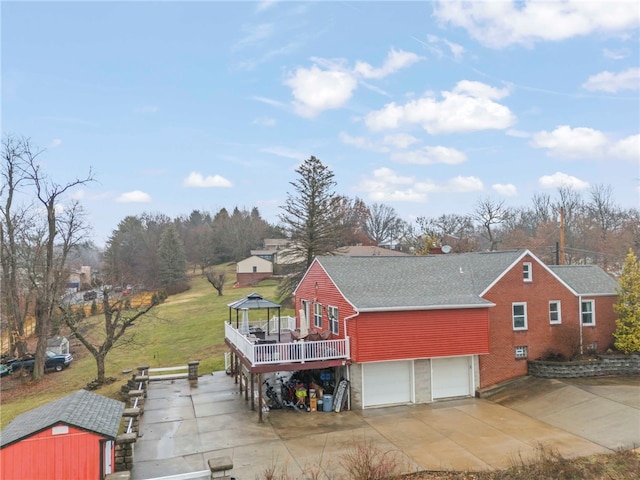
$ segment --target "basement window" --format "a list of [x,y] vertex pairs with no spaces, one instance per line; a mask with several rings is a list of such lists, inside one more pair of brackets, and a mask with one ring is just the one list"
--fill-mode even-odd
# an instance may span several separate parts
[[516,346],[515,349],[515,358],[518,359],[523,359],[528,357],[528,347],[526,346]]

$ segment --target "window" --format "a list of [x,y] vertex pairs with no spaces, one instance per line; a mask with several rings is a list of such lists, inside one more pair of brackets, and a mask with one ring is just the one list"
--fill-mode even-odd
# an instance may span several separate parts
[[549,322],[552,324],[561,324],[561,301],[549,301]]
[[532,263],[530,262],[524,262],[523,265],[523,280],[526,282],[531,282],[532,280]]
[[581,302],[581,316],[583,325],[595,325],[595,317],[594,304],[594,300],[587,300]]
[[253,266],[252,269],[253,273],[257,273],[257,266]]
[[513,330],[527,330],[527,314],[526,303],[512,303],[512,312]]
[[528,354],[528,347],[526,346],[516,346],[515,349],[515,357],[516,359],[521,358],[527,358]]
[[314,326],[320,328],[322,328],[322,304],[318,303],[314,303]]
[[339,334],[338,312],[338,308],[337,307],[329,306],[328,309],[328,314],[330,325],[331,333],[336,335]]

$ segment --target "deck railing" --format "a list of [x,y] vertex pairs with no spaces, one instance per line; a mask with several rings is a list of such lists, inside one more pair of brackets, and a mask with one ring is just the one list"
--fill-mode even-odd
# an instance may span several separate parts
[[300,341],[281,343],[262,343],[249,338],[230,324],[225,323],[225,337],[242,355],[248,359],[253,366],[265,364],[290,363],[303,363],[311,361],[349,358],[349,344],[348,339],[325,340],[315,341]]

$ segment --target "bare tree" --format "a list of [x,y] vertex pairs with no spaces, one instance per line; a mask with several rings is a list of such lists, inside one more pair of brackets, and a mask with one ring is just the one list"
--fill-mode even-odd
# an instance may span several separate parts
[[27,352],[25,329],[25,320],[29,307],[30,298],[22,281],[21,274],[24,270],[20,261],[22,246],[20,239],[29,228],[30,220],[28,207],[15,207],[14,203],[16,194],[28,179],[24,170],[26,159],[37,157],[40,152],[31,150],[29,139],[7,136],[2,139],[2,181],[0,185],[0,197],[2,201],[0,208],[0,261],[2,289],[0,297],[0,312],[4,312],[7,321],[10,341],[10,353],[24,356]]
[[223,291],[226,274],[226,268],[222,268],[220,269],[215,269],[212,271],[206,271],[205,276],[209,282],[218,293],[218,297],[223,295]]
[[491,251],[496,251],[500,240],[496,227],[504,223],[510,214],[509,209],[504,205],[504,201],[499,201],[486,197],[478,201],[474,213],[475,218],[479,221],[483,229],[486,233],[490,246]]
[[[57,304],[65,271],[65,262],[70,250],[77,244],[86,228],[83,219],[82,211],[77,203],[72,203],[67,209],[62,207],[65,193],[75,186],[82,185],[94,180],[90,169],[87,178],[76,179],[64,184],[57,184],[46,177],[42,172],[38,159],[42,151],[34,149],[27,138],[6,137],[3,141],[3,176],[7,183],[1,188],[4,197],[2,216],[7,229],[2,236],[2,253],[3,281],[7,281],[5,299],[10,297],[6,303],[11,306],[10,319],[20,334],[20,325],[24,320],[25,309],[18,313],[17,305],[24,304],[26,295],[32,292],[35,299],[34,312],[38,342],[36,348],[36,359],[32,377],[37,380],[43,376],[46,347],[54,309]],[[30,219],[30,223],[18,221],[19,217],[14,214],[13,203],[18,187],[31,190],[35,197],[35,205],[26,205],[20,218]],[[28,280],[30,284],[27,290],[20,287],[21,272],[29,272]],[[22,227],[23,244],[19,246],[17,225]],[[45,215],[42,223],[38,226],[39,210]],[[63,208],[63,214],[57,213]]]
[[130,311],[126,307],[127,303],[122,297],[113,302],[109,296],[109,292],[105,290],[103,294],[102,302],[104,322],[103,342],[95,345],[81,328],[81,317],[69,306],[60,306],[63,313],[63,318],[65,323],[76,337],[87,349],[96,361],[97,373],[96,384],[103,385],[106,381],[106,357],[113,348],[131,344],[134,339],[130,338],[126,341],[120,341],[127,330],[134,326],[134,322],[142,317],[158,304],[156,300],[147,306]]
[[390,206],[378,203],[374,203],[369,208],[369,213],[364,226],[364,231],[374,242],[377,245],[396,239],[399,234],[402,220],[399,217],[394,209]]

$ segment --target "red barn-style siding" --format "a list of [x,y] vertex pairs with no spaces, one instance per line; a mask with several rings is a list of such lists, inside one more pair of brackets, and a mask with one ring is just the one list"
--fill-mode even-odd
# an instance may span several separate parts
[[[345,299],[323,269],[315,262],[306,274],[304,283],[301,284],[296,291],[295,303],[296,309],[296,316],[299,322],[299,317],[298,313],[302,306],[302,301],[308,301],[311,303],[310,310],[310,315],[308,320],[310,328],[315,328],[313,322],[313,304],[318,303],[323,305],[322,316],[322,326],[321,331],[330,330],[327,308],[330,306],[338,308],[339,322],[339,333],[331,338],[345,338],[344,326],[345,324],[344,320],[355,313],[353,306]],[[351,321],[347,321],[348,336],[353,336]]]
[[45,479],[52,480],[77,480],[100,479],[100,440],[104,439],[99,435],[69,426],[68,433],[53,435],[53,428],[48,428],[41,432],[34,434],[0,450],[0,475],[3,480]]
[[432,310],[388,312],[364,312],[354,319],[355,329],[353,336],[358,339],[357,346],[353,346],[351,353],[354,361],[359,363],[377,361],[483,354],[489,353],[489,317],[487,308],[476,309]]

